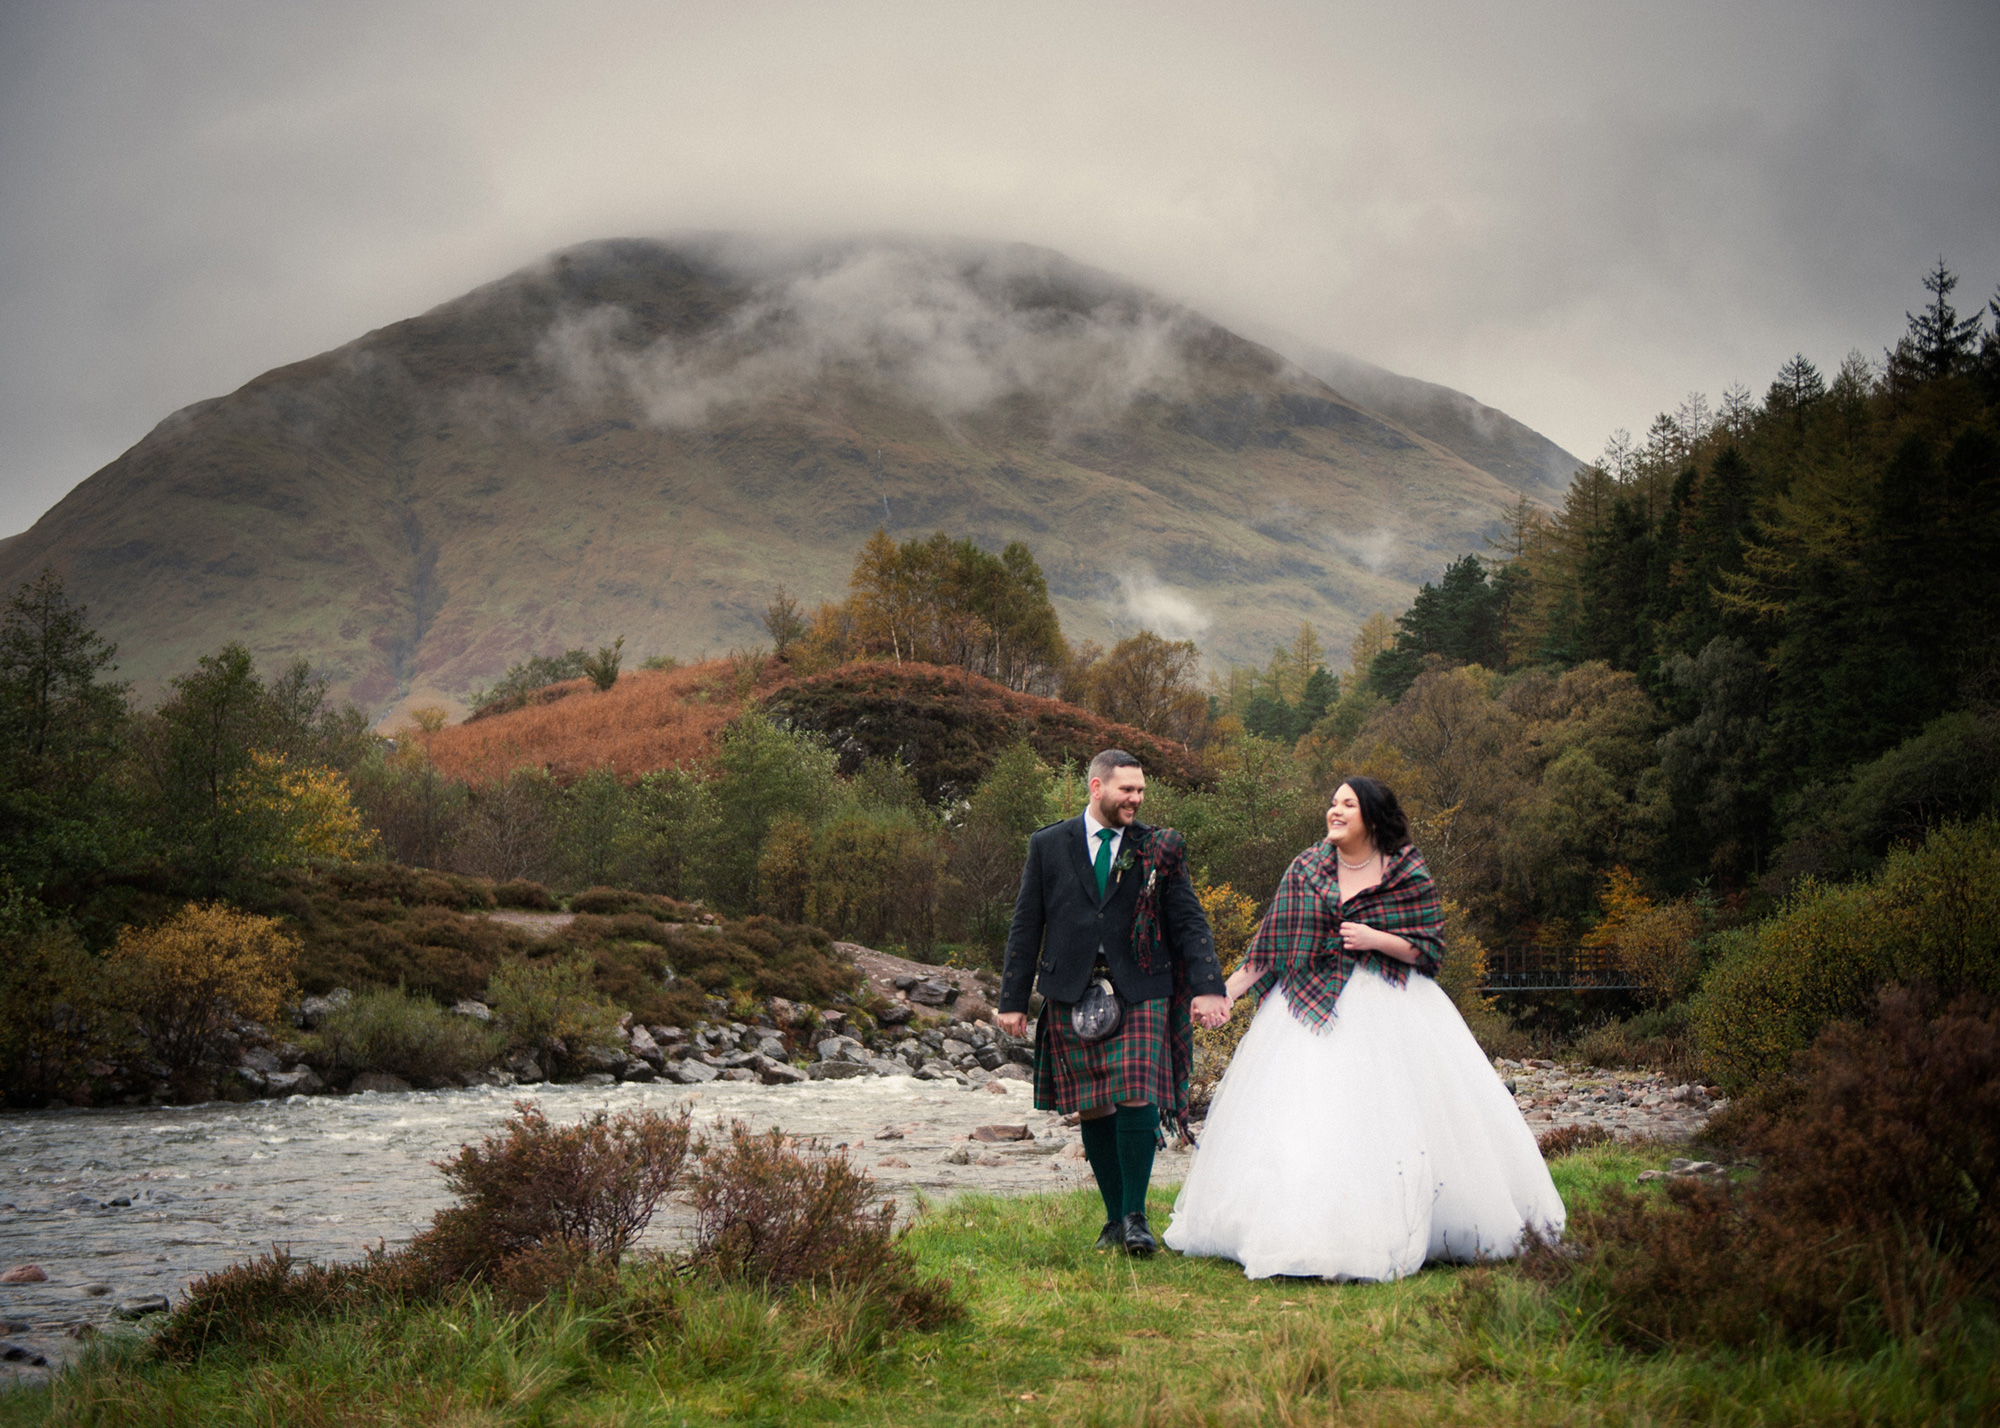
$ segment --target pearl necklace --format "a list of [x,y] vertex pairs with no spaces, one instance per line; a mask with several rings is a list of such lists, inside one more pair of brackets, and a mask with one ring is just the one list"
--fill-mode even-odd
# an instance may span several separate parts
[[1367,857],[1356,863],[1351,863],[1341,856],[1336,845],[1336,857],[1341,867],[1345,868],[1351,871],[1357,871],[1367,868],[1379,856],[1379,852],[1373,852]]

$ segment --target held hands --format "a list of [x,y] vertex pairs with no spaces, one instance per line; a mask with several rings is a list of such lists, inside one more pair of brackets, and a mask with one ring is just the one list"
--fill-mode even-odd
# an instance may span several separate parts
[[1010,1013],[1005,1012],[997,1014],[996,1021],[1000,1029],[1008,1035],[1017,1039],[1025,1036],[1028,1018],[1025,1013],[1014,1012]]
[[1202,1026],[1212,1029],[1222,1026],[1229,1020],[1232,998],[1221,995],[1199,995],[1192,998],[1191,1013],[1193,1019]]

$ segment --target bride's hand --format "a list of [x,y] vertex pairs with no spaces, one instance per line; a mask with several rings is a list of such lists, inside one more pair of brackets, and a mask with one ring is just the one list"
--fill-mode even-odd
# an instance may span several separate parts
[[1415,962],[1416,950],[1406,939],[1362,923],[1343,921],[1340,927],[1343,948],[1351,953],[1370,951],[1378,952],[1406,962]]

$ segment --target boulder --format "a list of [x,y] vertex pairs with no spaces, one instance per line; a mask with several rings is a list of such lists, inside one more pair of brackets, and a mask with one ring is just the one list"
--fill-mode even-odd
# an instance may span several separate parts
[[761,1079],[757,1073],[746,1066],[738,1066],[723,1071],[719,1073],[718,1079],[724,1081],[749,1082],[757,1082]]
[[246,1050],[240,1058],[239,1069],[251,1070],[260,1073],[270,1073],[279,1071],[282,1067],[275,1051],[262,1047]]
[[578,1065],[590,1072],[616,1074],[625,1070],[627,1055],[622,1049],[597,1045],[588,1045],[579,1049],[575,1059]]
[[876,1016],[878,1023],[884,1026],[896,1026],[908,1023],[914,1017],[914,1009],[905,1003],[897,1002],[888,1004]]
[[450,1009],[451,1013],[481,1022],[490,1022],[493,1018],[493,1012],[486,1004],[475,999],[458,1000]]
[[275,1073],[264,1078],[266,1091],[272,1095],[310,1095],[325,1091],[325,1083],[311,1068],[300,1066],[289,1071]]
[[582,1076],[577,1080],[576,1084],[589,1087],[606,1087],[616,1084],[616,1077],[606,1072],[593,1072]]
[[656,1059],[659,1055],[658,1042],[647,1028],[641,1025],[635,1025],[628,1031],[628,1040],[632,1053],[646,1059]]
[[1010,1060],[993,1069],[992,1074],[994,1080],[1030,1083],[1034,1080],[1032,1068]]
[[505,1068],[514,1074],[520,1083],[529,1084],[542,1082],[545,1078],[545,1074],[538,1060],[532,1053],[525,1050],[520,1050],[511,1054],[505,1061]]
[[410,1083],[388,1072],[369,1071],[357,1075],[349,1085],[349,1092],[355,1094],[373,1092],[386,1094],[395,1093],[408,1093],[413,1089]]
[[659,1074],[653,1066],[645,1061],[635,1058],[628,1062],[621,1079],[627,1082],[640,1084],[651,1083],[658,1079]]
[[352,1000],[353,993],[345,988],[336,988],[323,996],[308,996],[302,999],[297,1008],[294,1017],[295,1026],[305,1029],[315,1029],[327,1015],[349,1004]]
[[817,1063],[808,1068],[808,1077],[813,1080],[834,1080],[847,1079],[868,1074],[868,1068],[862,1064],[845,1060],[825,1060]]
[[785,1085],[802,1083],[809,1079],[806,1071],[783,1062],[769,1060],[757,1071],[761,1080],[765,1085]]
[[910,1162],[900,1156],[885,1156],[877,1162],[877,1168],[910,1168]]
[[899,1061],[882,1057],[872,1057],[865,1064],[872,1073],[879,1076],[901,1076],[910,1074],[910,1067]]
[[46,1282],[48,1277],[45,1271],[38,1265],[30,1263],[17,1266],[0,1273],[0,1284],[21,1284]]
[[46,1367],[48,1362],[46,1357],[30,1348],[7,1341],[0,1341],[0,1361],[25,1364],[31,1367]]
[[152,1295],[123,1300],[116,1305],[114,1311],[119,1319],[134,1320],[154,1314],[168,1313],[171,1307],[168,1298],[163,1295]]
[[981,1068],[990,1071],[996,1071],[1005,1064],[1007,1059],[1004,1051],[1000,1048],[989,1044],[978,1048],[974,1054],[974,1059]]
[[719,1074],[718,1070],[698,1060],[691,1059],[666,1062],[662,1070],[666,1078],[678,1084],[692,1085],[701,1084],[715,1080]]
[[957,988],[935,979],[925,979],[916,982],[905,993],[912,1002],[928,1006],[945,1006],[956,999]]

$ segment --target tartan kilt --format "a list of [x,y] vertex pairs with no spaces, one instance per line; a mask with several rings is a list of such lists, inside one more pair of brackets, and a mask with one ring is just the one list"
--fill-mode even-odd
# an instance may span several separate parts
[[1071,1114],[1128,1103],[1147,1103],[1159,1108],[1164,1119],[1180,1106],[1170,1034],[1172,999],[1162,998],[1126,1004],[1118,1031],[1098,1043],[1084,1042],[1070,1029],[1068,1004],[1047,1002],[1038,1021],[1035,1052],[1035,1108]]

